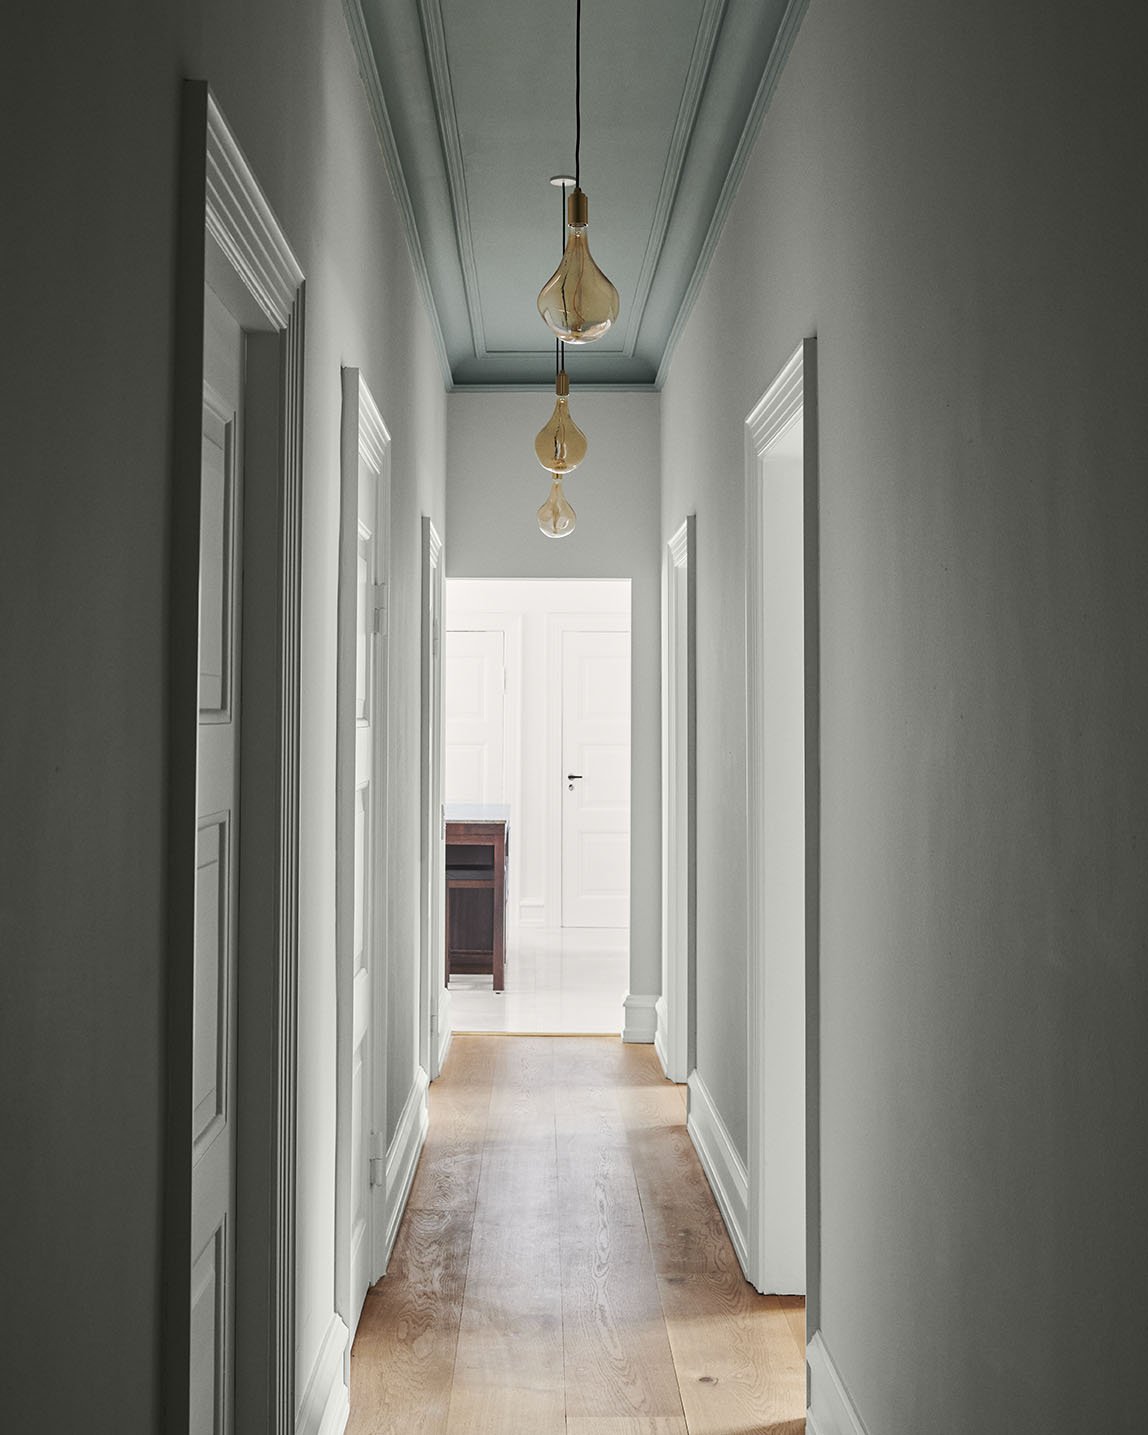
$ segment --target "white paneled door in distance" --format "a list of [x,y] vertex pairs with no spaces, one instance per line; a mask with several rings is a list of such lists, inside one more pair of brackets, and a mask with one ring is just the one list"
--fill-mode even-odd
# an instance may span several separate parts
[[630,768],[630,635],[625,632],[566,631],[562,635],[562,926],[568,927],[622,928],[629,923]]
[[504,635],[499,631],[471,631],[447,630],[445,654],[445,794],[447,802],[500,803],[506,802],[504,773],[505,743],[504,717],[505,666]]

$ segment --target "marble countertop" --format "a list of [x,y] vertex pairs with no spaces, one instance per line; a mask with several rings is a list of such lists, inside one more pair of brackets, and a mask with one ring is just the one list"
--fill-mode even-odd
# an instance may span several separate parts
[[449,822],[509,822],[510,808],[509,804],[446,803],[445,808],[445,820]]

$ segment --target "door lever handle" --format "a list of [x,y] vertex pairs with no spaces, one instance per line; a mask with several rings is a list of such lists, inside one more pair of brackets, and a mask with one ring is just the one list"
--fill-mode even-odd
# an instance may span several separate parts
[[582,774],[567,774],[567,780],[582,780]]

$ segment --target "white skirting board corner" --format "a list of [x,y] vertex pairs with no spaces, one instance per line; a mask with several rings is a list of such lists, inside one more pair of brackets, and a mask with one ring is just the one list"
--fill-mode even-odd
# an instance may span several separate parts
[[450,1011],[453,994],[445,987],[439,994],[439,1005],[437,1034],[438,1046],[436,1072],[441,1074],[450,1049],[453,1036],[453,1029]]
[[429,1122],[427,1095],[429,1083],[426,1071],[420,1066],[417,1070],[394,1135],[388,1147],[386,1159],[386,1198],[387,1222],[383,1255],[388,1263],[413,1180],[418,1159],[425,1141]]
[[518,910],[518,925],[523,926],[540,927],[545,925],[545,903],[524,900],[519,903]]
[[664,1034],[666,1029],[667,1013],[666,1001],[664,996],[659,996],[655,1005],[655,1035],[654,1042],[655,1050],[664,1074],[669,1080],[669,1061],[664,1039]]
[[656,1031],[656,1003],[658,999],[656,995],[642,995],[628,994],[624,1001],[624,1009],[625,1013],[622,1036],[623,1042],[651,1044],[655,1041]]
[[748,1275],[747,1235],[748,1229],[748,1178],[746,1164],[739,1154],[703,1080],[696,1070],[689,1075],[689,1111],[687,1129],[717,1202],[743,1273]]
[[810,1377],[810,1405],[807,1414],[807,1435],[868,1435],[867,1430],[837,1369],[820,1331],[816,1331],[806,1348]]
[[449,1026],[439,1032],[438,1070],[441,1075],[449,1053],[453,1038],[453,1027]]
[[346,1323],[333,1312],[303,1394],[296,1423],[296,1435],[341,1435],[349,1415],[349,1393],[344,1382],[344,1355],[350,1339]]

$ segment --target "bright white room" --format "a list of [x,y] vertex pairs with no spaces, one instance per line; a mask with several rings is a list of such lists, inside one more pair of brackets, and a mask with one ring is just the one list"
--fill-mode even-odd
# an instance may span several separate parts
[[[444,797],[447,842],[446,923],[451,1022],[455,1032],[620,1033],[629,981],[630,799],[630,584],[628,580],[452,579],[446,582],[444,656]],[[505,862],[505,883],[496,885],[483,868]],[[474,845],[493,833],[504,848]]]

